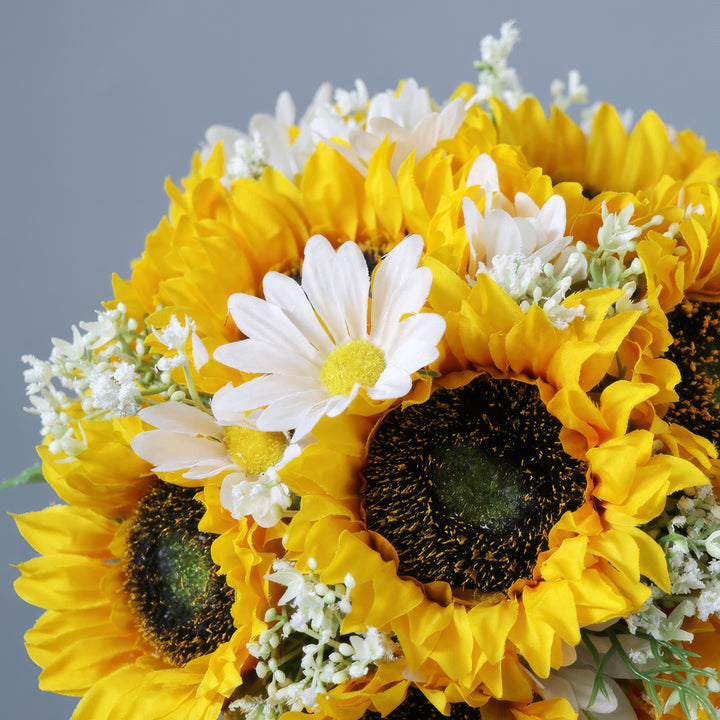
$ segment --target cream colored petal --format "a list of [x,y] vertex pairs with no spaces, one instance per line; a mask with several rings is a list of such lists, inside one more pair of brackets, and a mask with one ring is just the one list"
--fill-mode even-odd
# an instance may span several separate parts
[[152,463],[156,472],[172,471],[190,468],[198,462],[215,462],[221,467],[229,462],[226,446],[221,442],[204,437],[198,437],[183,433],[170,432],[161,430],[153,430],[136,435],[131,442],[132,449],[138,456]]
[[319,321],[302,288],[294,279],[280,273],[270,272],[265,275],[263,282],[263,289],[266,301],[278,306],[306,339],[323,355],[329,354],[335,346]]
[[162,430],[182,432],[219,438],[223,438],[223,432],[221,427],[214,419],[211,414],[184,403],[166,402],[141,409],[138,414],[143,421]]
[[[280,343],[285,345],[292,354],[299,355],[311,361],[316,357],[317,353],[315,349],[281,309],[273,304],[247,294],[239,293],[231,296],[228,301],[228,308],[239,330],[249,338],[272,345]],[[215,358],[219,359],[233,343],[219,347],[215,352]]]

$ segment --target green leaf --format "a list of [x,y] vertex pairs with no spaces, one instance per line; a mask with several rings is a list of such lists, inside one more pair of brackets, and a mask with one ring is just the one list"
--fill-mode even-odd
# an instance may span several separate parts
[[0,489],[38,482],[44,481],[42,470],[40,465],[36,465],[26,469],[17,476],[0,482]]

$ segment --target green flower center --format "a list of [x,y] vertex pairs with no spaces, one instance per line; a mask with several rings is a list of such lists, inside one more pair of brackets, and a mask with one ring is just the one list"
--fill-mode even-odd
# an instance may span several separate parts
[[195,489],[178,487],[168,483],[160,482],[138,501],[128,522],[124,567],[130,608],[138,619],[141,632],[167,662],[180,666],[194,658],[212,652],[232,635],[234,627],[230,612],[235,594],[218,575],[210,553],[213,536],[198,531],[198,524],[203,514],[203,506],[194,499]]
[[668,315],[669,328],[674,338],[673,344],[666,353],[666,357],[676,363],[681,374],[682,379],[675,389],[680,399],[670,407],[666,419],[690,427],[695,432],[713,441],[716,446],[720,445],[720,306],[714,303],[686,301]]
[[522,517],[522,506],[526,491],[517,472],[517,463],[499,456],[494,456],[488,448],[462,444],[437,447],[430,453],[429,473],[428,479],[436,495],[448,514],[469,523],[484,527],[493,527],[518,522]]
[[372,387],[377,381],[385,368],[385,358],[383,350],[366,340],[351,340],[336,348],[332,351],[323,364],[320,375],[322,381],[331,395],[349,395],[356,383],[363,387]]
[[565,511],[580,508],[587,485],[585,465],[565,453],[559,440],[560,422],[548,413],[534,385],[510,380],[495,380],[483,375],[457,390],[436,390],[427,402],[392,411],[379,424],[371,440],[363,473],[365,480],[363,495],[367,526],[387,539],[399,554],[399,575],[409,575],[422,582],[446,581],[463,597],[506,591],[517,579],[530,578],[539,553],[546,549],[549,531]]

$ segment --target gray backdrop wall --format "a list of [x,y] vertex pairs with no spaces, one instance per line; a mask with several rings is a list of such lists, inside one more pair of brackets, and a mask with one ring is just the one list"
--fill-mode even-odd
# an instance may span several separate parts
[[[372,93],[395,87],[399,78],[413,76],[441,101],[459,82],[476,78],[471,62],[479,57],[478,40],[487,33],[497,34],[502,21],[515,17],[523,38],[511,58],[526,88],[547,102],[549,82],[577,66],[594,99],[634,108],[636,118],[651,107],[676,128],[692,127],[715,148],[720,146],[718,74],[720,53],[720,3],[709,0],[623,2],[563,0],[493,3],[452,0],[369,0],[354,4],[317,0],[266,2],[164,0],[3,2],[0,25],[1,162],[0,217],[2,256],[0,280],[2,417],[0,476],[9,477],[34,462],[39,423],[21,410],[25,403],[20,354],[48,357],[52,335],[69,339],[71,324],[92,319],[102,300],[110,297],[111,272],[127,277],[129,260],[141,253],[145,236],[165,213],[164,177],[182,178],[208,124],[221,123],[244,129],[253,112],[273,112],[277,93],[288,88],[303,109],[322,80],[347,89],[361,76]],[[9,516],[0,517],[0,632],[2,717],[41,719],[68,718],[76,701],[39,692],[36,668],[24,653],[22,635],[40,613],[15,597],[11,584],[18,572],[9,565],[31,557],[32,551],[21,541]],[[47,487],[35,486],[2,491],[0,503],[7,512],[22,512],[55,502]]]

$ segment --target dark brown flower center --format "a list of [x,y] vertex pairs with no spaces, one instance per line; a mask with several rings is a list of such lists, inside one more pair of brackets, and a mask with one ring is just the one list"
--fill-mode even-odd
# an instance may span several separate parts
[[218,575],[210,551],[214,536],[198,531],[198,524],[203,514],[203,507],[194,497],[196,490],[159,482],[136,504],[129,522],[124,566],[126,577],[125,588],[129,596],[129,605],[139,621],[142,632],[166,661],[179,666],[196,657],[212,652],[222,643],[230,639],[234,629],[231,611],[234,595],[233,591]]
[[686,301],[668,315],[669,327],[675,340],[665,355],[679,367],[682,380],[675,388],[680,399],[669,408],[666,419],[683,425],[713,441],[716,446],[720,446],[720,304]]
[[[394,710],[385,716],[386,720],[442,720],[448,716],[441,713],[430,703],[420,690],[411,686],[404,701]],[[475,708],[463,703],[452,703],[449,716],[453,720],[480,720],[481,716],[479,708]],[[380,720],[381,714],[371,711],[366,711],[361,720]]]
[[478,593],[505,591],[517,580],[530,577],[539,553],[547,547],[548,532],[564,512],[581,506],[586,488],[585,465],[566,455],[559,440],[560,422],[548,413],[534,385],[482,376],[455,390],[437,390],[427,402],[391,412],[380,423],[371,441],[365,466],[364,508],[368,527],[390,541],[400,557],[399,575],[409,575],[423,582],[443,580],[455,588]]

